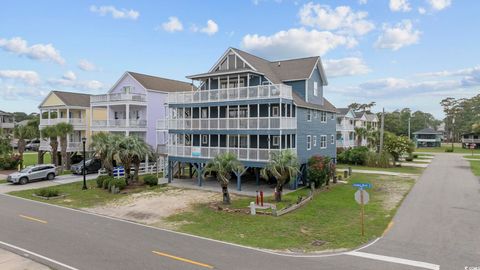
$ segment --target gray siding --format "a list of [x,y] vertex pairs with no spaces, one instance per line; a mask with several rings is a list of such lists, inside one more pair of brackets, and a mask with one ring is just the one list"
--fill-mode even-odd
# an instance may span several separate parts
[[[307,102],[313,103],[316,104],[323,105],[324,101],[323,100],[323,87],[322,82],[318,68],[316,67],[312,74],[311,78],[307,81],[307,95],[308,97]],[[318,94],[317,96],[314,96],[314,82],[317,82]]]
[[305,100],[305,80],[301,80],[299,81],[295,81],[283,82],[287,85],[291,86],[293,91],[298,94],[301,98]]
[[[315,119],[315,115],[313,112],[311,122],[307,121],[307,109],[303,108],[297,108],[297,152],[300,164],[306,163],[309,157],[316,155],[328,156],[336,159],[336,146],[335,142],[336,130],[336,118],[331,119],[331,113],[327,112],[327,123],[321,123],[320,113]],[[327,135],[327,144],[325,149],[321,149],[320,144],[320,135]],[[311,150],[307,150],[307,135],[312,135],[312,145]],[[313,136],[317,136],[317,143],[314,147]],[[331,135],[334,135],[334,144],[331,144]]]

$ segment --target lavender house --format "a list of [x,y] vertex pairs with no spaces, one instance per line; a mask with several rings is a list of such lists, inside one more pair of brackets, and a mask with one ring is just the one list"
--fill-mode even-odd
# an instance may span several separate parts
[[189,91],[193,90],[190,83],[158,77],[127,71],[121,77],[113,86],[107,94],[91,96],[90,100],[91,126],[91,133],[102,132],[110,132],[120,134],[127,136],[134,135],[140,137],[155,149],[157,149],[157,145],[165,145],[168,132],[167,130],[156,130],[156,121],[159,119],[165,119],[166,111],[166,103],[168,92]]

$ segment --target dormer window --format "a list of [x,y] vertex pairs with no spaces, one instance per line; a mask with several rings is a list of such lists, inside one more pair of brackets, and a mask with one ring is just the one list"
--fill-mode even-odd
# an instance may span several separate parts
[[129,94],[133,92],[133,87],[131,86],[125,86],[123,87],[123,91],[125,94]]

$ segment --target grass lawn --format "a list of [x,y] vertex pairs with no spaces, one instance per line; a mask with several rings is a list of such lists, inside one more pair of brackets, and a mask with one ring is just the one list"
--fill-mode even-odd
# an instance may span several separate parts
[[[96,180],[87,180],[88,190],[82,190],[83,181],[66,184],[56,186],[51,188],[59,190],[61,194],[66,194],[65,198],[46,200],[32,196],[32,195],[36,189],[10,192],[9,194],[16,196],[63,206],[74,208],[83,208],[96,206],[104,204],[114,200],[128,196],[128,194],[112,194],[103,189],[96,187]],[[129,194],[145,191],[161,191],[165,189],[164,187],[156,186],[154,187],[142,186],[132,190],[129,190]]]
[[[23,164],[24,166],[28,166],[38,164],[38,156],[37,152],[25,152],[24,155],[24,160]],[[51,163],[51,157],[49,152],[48,152],[44,154],[44,163],[47,164]]]
[[471,166],[471,169],[474,174],[474,175],[479,176],[480,176],[480,160],[478,161],[469,161]]
[[471,159],[479,159],[480,161],[480,155],[472,155],[474,156],[470,155],[467,155],[463,156],[464,158]]
[[[445,153],[445,149],[451,149],[451,144],[442,144],[442,146],[441,147],[427,148],[416,148],[415,151],[417,153],[422,153],[424,152],[429,153],[427,152],[434,153]],[[465,149],[460,146],[462,145],[456,144],[454,146],[454,152],[452,153],[472,153],[472,150],[470,149]],[[480,154],[480,149],[475,149],[474,152],[476,154]]]
[[385,171],[392,172],[402,173],[415,174],[421,174],[425,168],[414,167],[406,166],[399,167],[385,168],[379,168],[363,166],[351,165],[341,164],[337,164],[337,169],[345,169],[349,167],[352,167],[352,169],[365,170]]
[[[180,231],[220,240],[256,247],[279,250],[291,249],[311,251],[316,250],[325,250],[356,247],[382,235],[395,213],[399,203],[412,187],[414,180],[400,177],[361,174],[353,174],[349,184],[339,184],[329,189],[316,194],[313,200],[300,209],[279,217],[264,215],[251,216],[245,213],[220,211],[206,204],[198,204],[192,212],[186,212],[168,217],[166,221],[172,223]],[[366,235],[362,237],[360,231],[360,222],[359,218],[360,208],[354,199],[355,189],[350,185],[356,182],[367,182],[373,184],[373,189],[369,190],[370,196],[370,203],[365,206],[366,220]],[[231,208],[246,208],[254,198],[239,198],[233,200]],[[304,194],[308,190],[300,190],[284,196],[285,200],[296,199],[299,194]],[[322,246],[311,245],[314,240],[326,241]]]
[[3,184],[7,182],[6,179],[0,179],[0,184]]

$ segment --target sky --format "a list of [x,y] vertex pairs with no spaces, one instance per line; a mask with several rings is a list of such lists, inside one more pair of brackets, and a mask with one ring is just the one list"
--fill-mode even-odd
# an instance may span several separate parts
[[364,103],[375,101],[377,105],[374,110],[379,111],[383,108],[388,111],[406,107],[431,113],[439,118],[444,117],[439,102],[446,97],[470,97],[480,93],[480,52],[479,48],[480,1],[438,0],[363,0],[340,1],[260,0],[208,1],[62,1],[58,0],[32,1],[3,1],[0,10],[0,110],[11,111],[38,112],[38,105],[52,89],[95,94],[106,93],[126,70],[157,76],[186,81],[185,76],[206,72],[229,47],[235,47],[271,60],[277,60],[320,55],[329,83],[324,89],[325,97],[337,107],[344,107],[353,102]]

